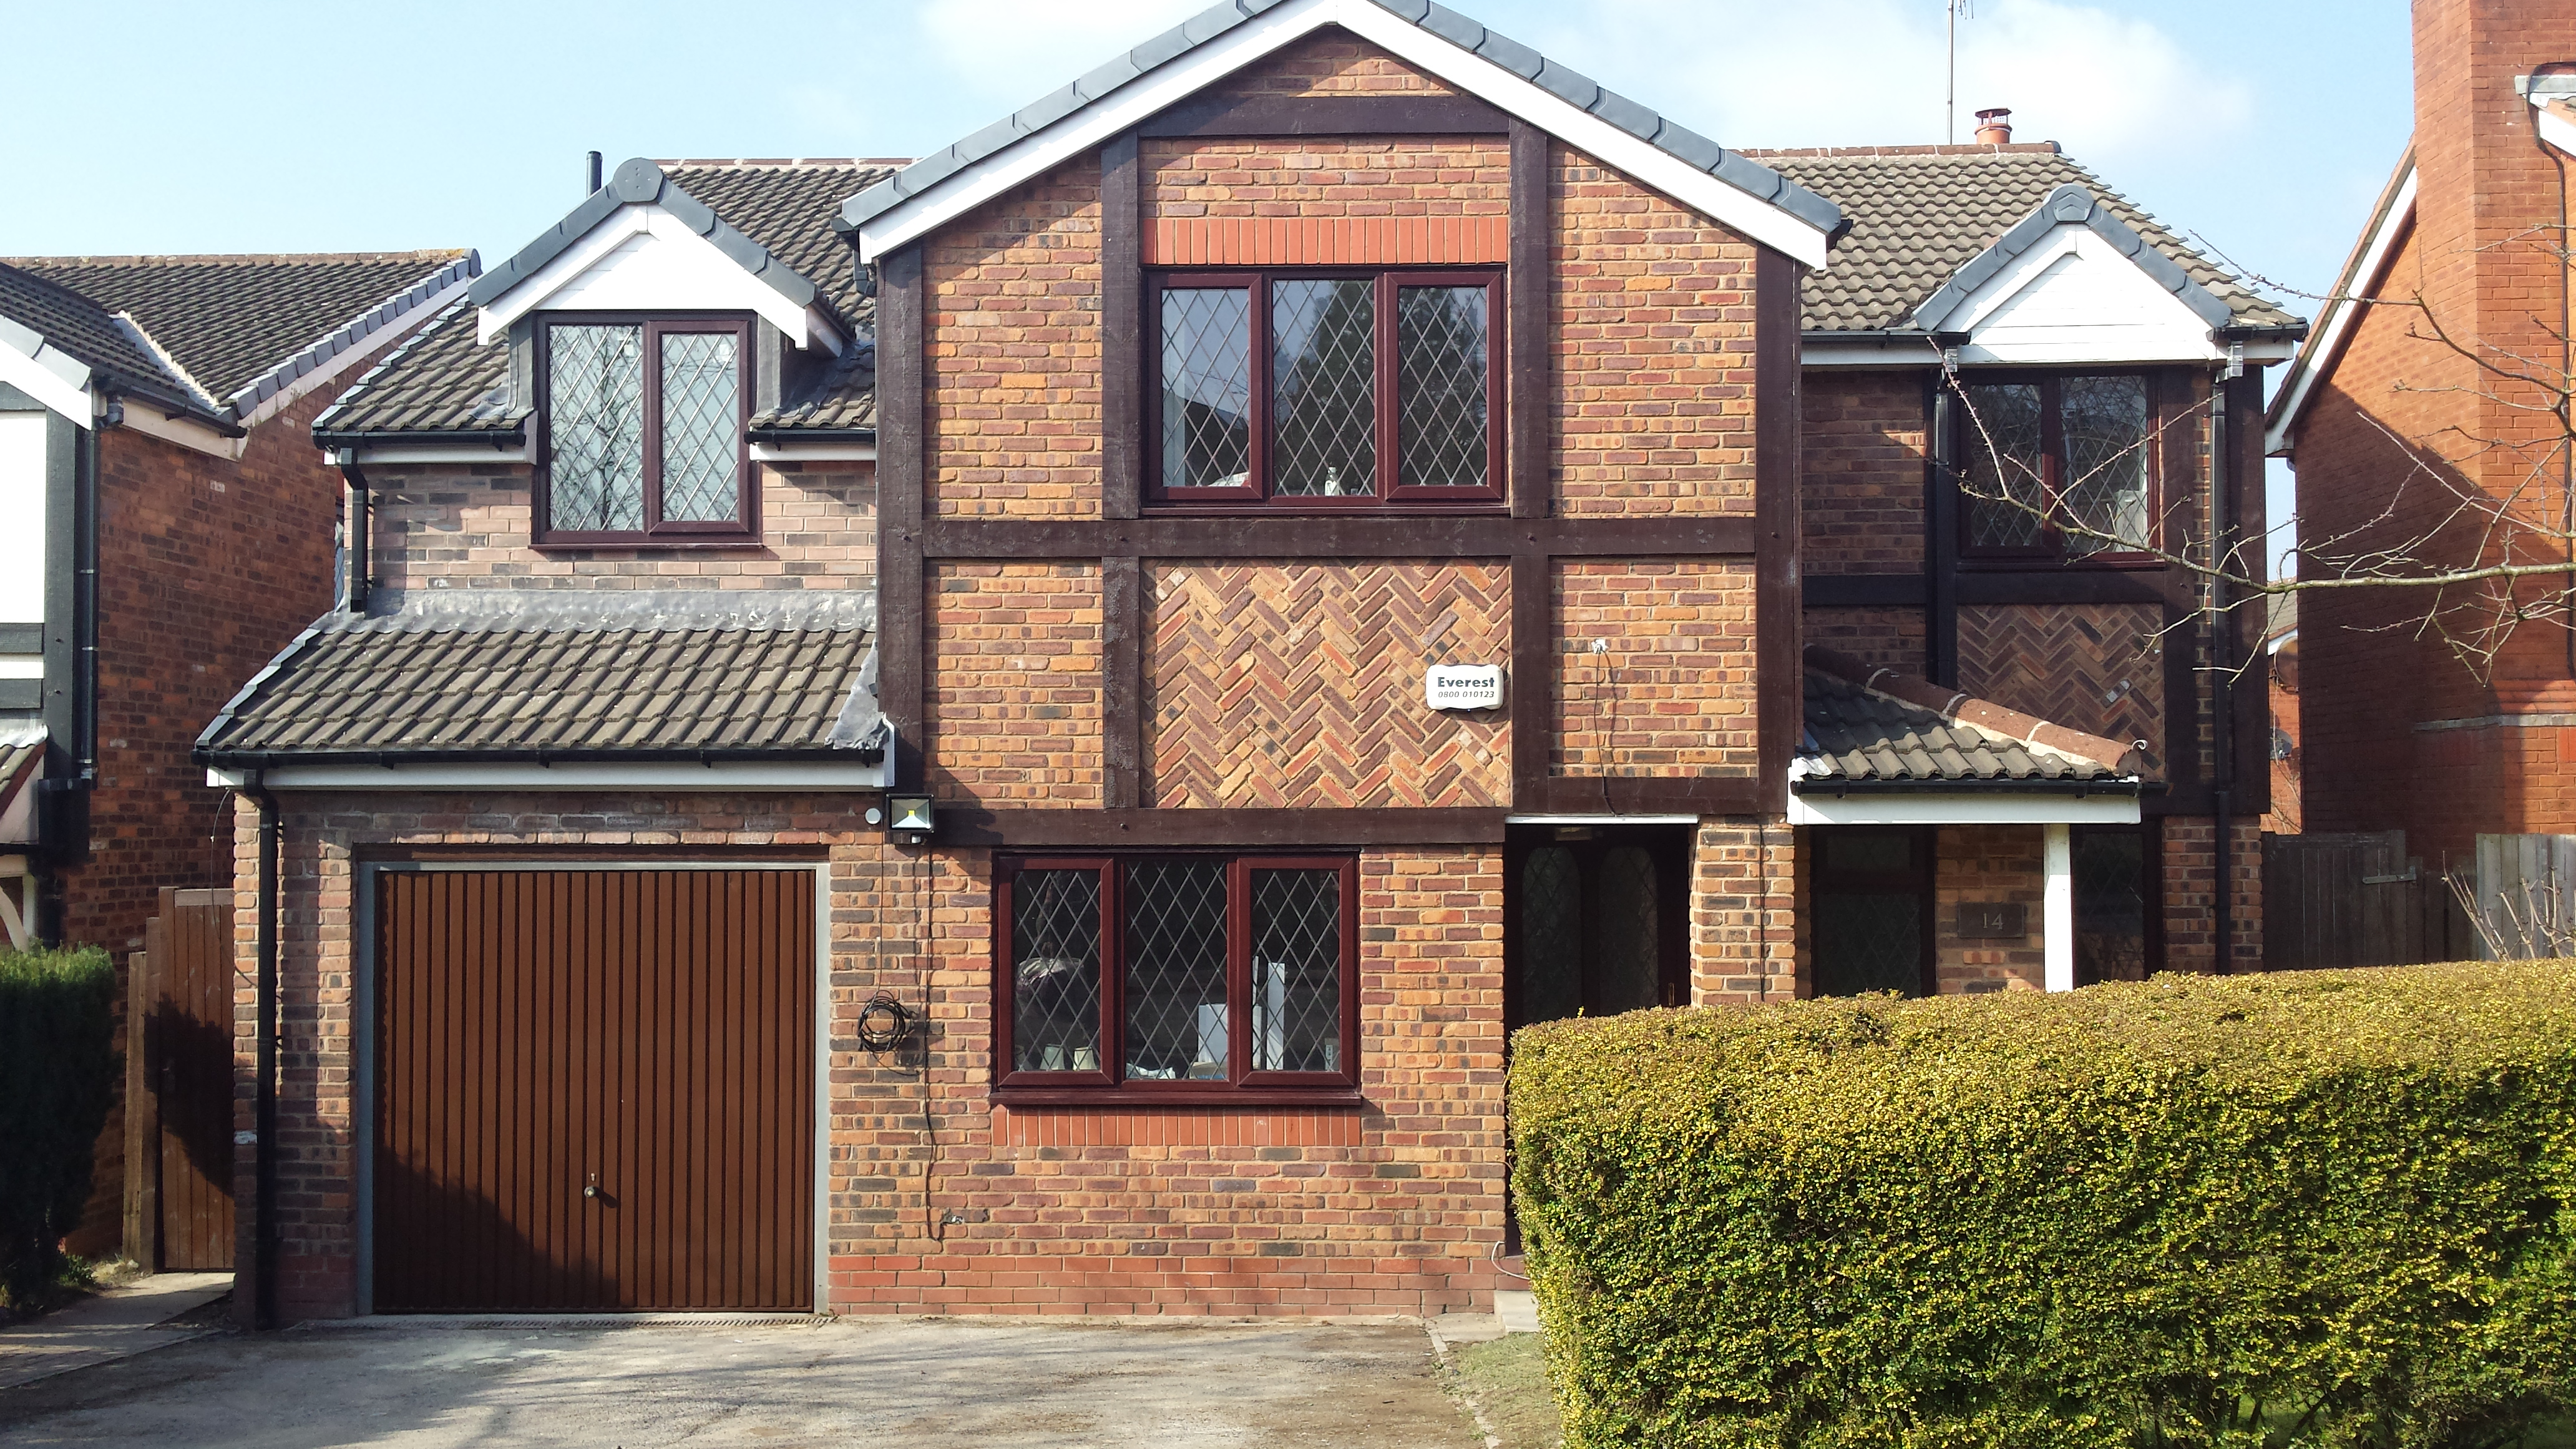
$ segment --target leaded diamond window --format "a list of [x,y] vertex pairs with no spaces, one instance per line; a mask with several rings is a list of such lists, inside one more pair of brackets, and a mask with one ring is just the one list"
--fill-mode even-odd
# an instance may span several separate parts
[[1161,275],[1153,282],[1151,310],[1161,329],[1150,431],[1158,457],[1149,470],[1152,497],[1171,504],[1281,502],[1307,509],[1500,501],[1500,465],[1499,272],[1324,274],[1254,272]]
[[1971,381],[1958,386],[1957,432],[1963,549],[1977,555],[2082,558],[2141,552],[2156,545],[2154,441],[2157,431],[2148,380],[2138,373],[2023,377],[2008,381]]
[[551,319],[542,326],[538,382],[544,405],[538,543],[631,545],[641,542],[735,542],[756,535],[755,497],[743,483],[748,470],[744,444],[750,327],[737,319]]
[[1270,1091],[1350,1090],[1356,1082],[1355,862],[1347,857],[1257,857],[1194,854],[1103,858],[1002,860],[995,881],[997,1002],[1007,1003],[995,1025],[997,1086],[1004,1093],[1108,1092],[1169,1099]]

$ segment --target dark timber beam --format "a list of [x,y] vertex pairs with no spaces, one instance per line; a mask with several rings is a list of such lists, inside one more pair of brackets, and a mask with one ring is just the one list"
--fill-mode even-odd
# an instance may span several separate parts
[[1552,308],[1550,238],[1552,218],[1548,172],[1549,138],[1545,131],[1515,119],[1510,127],[1507,311],[1507,458],[1510,511],[1517,518],[1537,518],[1549,515],[1552,464],[1550,315]]
[[1500,809],[1055,809],[989,810],[943,804],[937,815],[943,845],[1044,848],[1171,847],[1306,847],[1435,844],[1499,844],[1504,838],[1506,812]]
[[1755,803],[1762,814],[1784,812],[1787,804],[1787,771],[1802,732],[1803,692],[1800,578],[1801,397],[1800,314],[1804,269],[1792,259],[1768,248],[1757,248],[1755,268],[1755,608],[1758,741]]
[[1102,153],[1100,260],[1103,291],[1101,302],[1101,386],[1103,515],[1112,521],[1137,518],[1145,453],[1143,438],[1143,367],[1141,170],[1136,136],[1131,132],[1105,143]]
[[896,786],[902,789],[921,789],[926,746],[927,688],[925,557],[922,545],[926,487],[925,337],[926,287],[920,247],[914,245],[885,258],[881,264],[877,351],[879,534],[878,618],[881,641],[879,703],[897,733]]
[[1562,556],[1674,558],[1754,555],[1759,521],[1739,516],[1517,519],[1498,515],[1382,515],[1356,512],[1324,516],[1245,512],[1221,517],[1161,515],[1133,520],[936,520],[924,527],[924,551],[931,559],[1095,560],[1107,557],[1299,559],[1505,557],[1534,552]]

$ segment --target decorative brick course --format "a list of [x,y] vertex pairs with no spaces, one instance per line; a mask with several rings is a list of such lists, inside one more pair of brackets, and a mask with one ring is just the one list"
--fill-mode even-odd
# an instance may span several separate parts
[[1690,907],[1692,1004],[1749,1003],[1796,998],[1805,993],[1804,952],[1807,927],[1803,915],[1805,853],[1798,849],[1797,831],[1780,819],[1716,817],[1701,820],[1695,832]]
[[1551,746],[1551,769],[1559,775],[1744,775],[1753,771],[1756,751],[1753,569],[1744,561],[1560,560],[1553,581],[1557,735]]
[[1098,518],[1101,511],[1100,164],[1098,152],[1087,152],[941,229],[925,246],[927,464],[935,515]]
[[1552,144],[1550,198],[1556,236],[1552,256],[1557,512],[1569,515],[1750,513],[1754,489],[1754,247],[1575,150]]
[[757,546],[718,549],[533,547],[533,482],[529,466],[507,464],[389,465],[370,467],[370,570],[381,590],[418,596],[437,590],[518,589],[833,589],[869,587],[875,571],[875,484],[872,463],[753,465],[762,497],[762,538]]
[[932,666],[928,704],[929,782],[943,798],[1014,807],[1097,808],[1103,801],[1102,588],[1097,564],[952,564],[937,566],[932,575],[927,637]]
[[[1486,846],[1364,853],[1359,894],[1362,1111],[997,1110],[989,1101],[991,1000],[989,852],[896,850],[857,820],[859,797],[494,795],[333,797],[288,794],[281,865],[281,1298],[288,1317],[342,1317],[356,1308],[354,945],[360,931],[356,861],[363,850],[466,847],[494,863],[574,848],[699,862],[751,847],[828,863],[830,920],[825,1307],[831,1312],[1427,1313],[1490,1306],[1503,1211],[1501,851]],[[913,1045],[882,1058],[858,1049],[855,1018],[879,989],[926,1011]],[[238,1125],[249,1128],[254,911],[236,915],[241,967]],[[254,814],[236,815],[237,866],[246,903],[256,870]],[[248,1200],[253,1155],[237,1152],[236,1187]]]
[[1194,562],[1151,565],[1147,588],[1152,615],[1146,708],[1154,803],[1165,806],[1346,807],[1497,806],[1510,804],[1510,724],[1506,711],[1434,712],[1425,706],[1422,672],[1431,664],[1500,662],[1511,656],[1509,570],[1497,563],[1269,564]]
[[1922,378],[1909,373],[1843,372],[1810,369],[1802,380],[1801,496],[1803,569],[1808,577],[1853,574],[1918,574],[1925,568],[1928,408]]

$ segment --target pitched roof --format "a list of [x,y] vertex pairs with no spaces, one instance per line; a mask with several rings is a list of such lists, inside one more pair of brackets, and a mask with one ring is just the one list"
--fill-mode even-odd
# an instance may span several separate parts
[[533,406],[512,389],[508,346],[478,343],[476,308],[536,271],[620,206],[637,196],[703,218],[701,229],[761,277],[811,288],[800,295],[825,309],[857,342],[846,346],[804,393],[750,419],[754,434],[873,430],[873,298],[862,294],[854,260],[832,223],[841,199],[889,171],[894,162],[843,159],[638,161],[621,164],[613,181],[513,258],[487,273],[469,296],[387,357],[316,421],[315,436],[322,443],[518,430]]
[[[303,374],[400,318],[480,266],[469,251],[439,250],[388,253],[189,256],[85,256],[0,259],[0,263],[79,295],[106,313],[126,316],[141,335],[134,341],[164,386],[175,386],[207,411],[239,418]],[[120,374],[133,364],[129,356],[103,370]]]
[[111,385],[212,418],[214,406],[169,369],[136,332],[100,304],[64,286],[7,263],[0,263],[0,341],[30,352],[49,345],[77,364],[107,378]]
[[[1225,0],[994,123],[910,165],[846,202],[839,223],[844,230],[859,230],[981,161],[1057,127],[1074,142],[1086,113],[1106,104],[1114,109],[1140,93],[1129,90],[1229,37],[1247,22],[1264,21],[1263,43],[1276,46],[1327,24],[1343,24],[1383,43],[1402,47],[1412,33],[1439,40],[1502,71],[1502,75],[1470,65],[1449,78],[1517,113],[1533,110],[1535,122],[1596,120],[1608,129],[1597,134],[1633,138],[1682,167],[1675,175],[1710,175],[1745,201],[1774,209],[1829,238],[1846,220],[1833,202],[1741,153],[1735,152],[1531,49],[1431,0]],[[1133,123],[1121,116],[1107,122],[1114,130]]]
[[2270,303],[2049,143],[2018,145],[1757,150],[1744,153],[1838,204],[1852,223],[1829,264],[1806,279],[1803,326],[1809,332],[1907,330],[1919,308],[2014,228],[2041,212],[2053,193],[2072,184],[2092,194],[2108,218],[2129,229],[2226,307],[2230,327],[2296,327],[2302,320]]
[[1982,785],[2135,790],[2139,779],[2126,766],[2127,749],[2114,742],[2080,734],[1889,670],[1874,670],[1834,651],[1810,646],[1804,677],[1804,732],[1799,749],[1795,787],[1802,792]]
[[297,639],[241,691],[199,738],[196,756],[206,764],[254,766],[282,763],[550,760],[606,756],[642,761],[808,756],[882,747],[869,642],[874,597],[854,592],[605,595],[595,592],[514,591],[505,595],[427,600],[382,617],[327,616]]

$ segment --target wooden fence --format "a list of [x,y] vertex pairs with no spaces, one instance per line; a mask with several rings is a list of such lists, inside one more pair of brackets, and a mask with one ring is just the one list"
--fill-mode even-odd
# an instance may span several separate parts
[[2403,964],[2471,958],[2479,954],[2475,934],[2442,874],[2406,854],[2404,831],[2264,836],[2264,927],[2267,970]]

